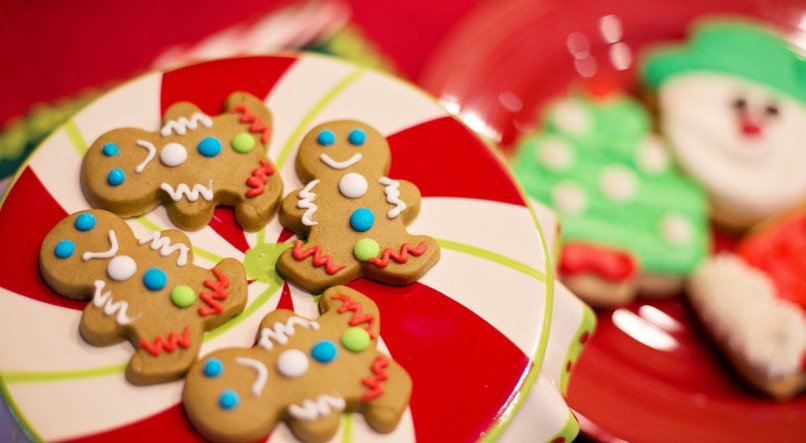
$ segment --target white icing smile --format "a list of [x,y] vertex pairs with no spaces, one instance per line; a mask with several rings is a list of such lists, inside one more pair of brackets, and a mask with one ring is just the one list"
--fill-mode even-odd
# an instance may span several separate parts
[[320,160],[333,169],[342,170],[348,168],[354,165],[360,161],[363,157],[361,153],[355,153],[353,156],[346,160],[341,162],[334,160],[329,156],[324,153],[320,155]]
[[210,180],[207,187],[201,184],[195,184],[191,189],[187,184],[183,183],[180,184],[175,188],[165,182],[160,185],[160,189],[166,191],[174,201],[179,201],[184,197],[193,202],[197,201],[201,197],[207,201],[212,201],[214,194],[212,186],[212,180]]

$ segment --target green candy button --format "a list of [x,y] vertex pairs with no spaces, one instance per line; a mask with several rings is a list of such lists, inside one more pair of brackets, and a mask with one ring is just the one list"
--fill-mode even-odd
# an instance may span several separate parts
[[370,259],[378,256],[380,252],[380,247],[377,241],[370,238],[364,238],[357,241],[354,246],[354,254],[356,258],[362,261],[366,261]]
[[197,297],[195,292],[189,287],[185,285],[179,285],[174,288],[171,293],[171,299],[173,303],[177,306],[181,308],[185,308],[192,305],[196,301]]
[[354,352],[360,352],[364,350],[369,346],[371,340],[367,331],[360,327],[351,327],[345,331],[341,337],[341,344],[347,349]]
[[243,153],[248,153],[254,148],[255,144],[255,139],[251,134],[247,133],[240,133],[231,140],[232,147],[236,152]]

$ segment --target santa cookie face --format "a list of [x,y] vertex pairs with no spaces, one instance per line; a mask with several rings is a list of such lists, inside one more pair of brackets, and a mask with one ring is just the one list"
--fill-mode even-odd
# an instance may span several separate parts
[[388,284],[407,284],[420,278],[439,259],[439,247],[432,237],[409,235],[405,228],[418,214],[421,197],[416,186],[408,182],[387,177],[390,165],[390,149],[384,137],[375,129],[359,121],[336,121],[323,124],[315,128],[302,140],[296,162],[296,170],[305,187],[290,193],[283,201],[280,212],[280,222],[305,240],[297,240],[292,248],[283,252],[276,267],[283,277],[310,291],[319,292],[330,286],[345,283],[359,276],[365,276]]
[[806,84],[803,80],[806,69],[806,61],[793,52],[787,43],[770,31],[753,24],[738,22],[712,22],[697,28],[687,46],[667,47],[651,52],[644,62],[644,79],[651,88],[657,89],[661,126],[684,169],[705,186],[713,203],[713,217],[727,227],[743,229],[767,217],[789,209],[806,199],[806,175],[802,171],[806,156],[803,144],[806,139]]
[[802,173],[806,161],[806,105],[762,85],[736,77],[712,73],[683,74],[667,82],[659,91],[659,101],[662,111],[662,125],[683,167],[706,187],[717,210],[744,225],[793,207],[806,196],[806,174]]
[[232,258],[223,259],[212,270],[194,266],[192,248],[186,235],[178,230],[155,232],[138,240],[128,225],[116,215],[100,210],[91,210],[70,215],[55,226],[44,240],[40,250],[40,268],[45,281],[57,292],[65,297],[90,300],[83,313],[80,325],[81,336],[89,343],[98,346],[106,346],[130,339],[136,350],[126,370],[126,377],[134,384],[148,384],[180,379],[196,359],[204,331],[215,328],[243,310],[247,296],[246,276],[242,265]]
[[336,286],[324,292],[320,301],[321,316],[316,319],[302,318],[287,310],[278,310],[268,314],[261,323],[255,347],[222,349],[202,358],[189,372],[183,395],[183,402],[191,422],[206,438],[216,441],[255,441],[265,436],[281,421],[285,421],[297,437],[307,442],[327,441],[338,429],[342,412],[361,412],[369,425],[380,432],[391,432],[397,425],[407,406],[412,387],[411,379],[401,366],[377,350],[380,318],[376,304],[364,295],[343,286]]
[[183,102],[175,104],[166,111],[161,129],[154,132],[132,128],[117,129],[104,134],[89,148],[82,165],[81,180],[84,193],[92,205],[125,217],[141,215],[164,203],[173,224],[188,230],[198,229],[210,222],[216,205],[234,206],[237,221],[245,230],[260,230],[276,211],[282,192],[282,181],[265,155],[271,135],[271,113],[259,99],[239,91],[228,96],[223,113],[214,117],[208,116],[192,103]]

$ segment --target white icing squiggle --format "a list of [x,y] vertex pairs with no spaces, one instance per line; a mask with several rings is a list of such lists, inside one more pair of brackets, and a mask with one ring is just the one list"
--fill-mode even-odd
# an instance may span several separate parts
[[406,209],[407,205],[399,198],[400,194],[399,189],[400,185],[399,181],[391,179],[387,177],[382,177],[377,182],[385,186],[384,192],[388,203],[395,205],[395,208],[391,209],[387,214],[388,218],[393,219],[400,215],[401,212]]
[[116,316],[115,320],[119,325],[124,326],[131,324],[136,319],[128,317],[127,313],[128,303],[125,301],[114,302],[111,295],[111,291],[109,291],[102,293],[105,286],[104,280],[94,280],[95,292],[93,298],[93,303],[97,308],[102,308],[105,315],[110,316]]
[[311,192],[314,187],[321,181],[317,179],[307,184],[298,194],[299,200],[296,206],[300,209],[306,209],[302,217],[302,222],[307,226],[313,226],[319,223],[310,218],[314,215],[318,208],[314,201],[316,197],[315,193]]
[[334,412],[339,412],[344,410],[346,406],[346,401],[342,398],[329,395],[320,395],[314,400],[304,400],[301,405],[292,404],[288,408],[289,414],[296,419],[306,421],[311,421],[328,416]]
[[328,155],[324,153],[320,155],[320,160],[333,169],[342,170],[350,167],[354,165],[360,161],[363,157],[361,153],[355,153],[353,156],[346,160],[341,162],[334,160]]
[[179,135],[185,135],[188,130],[193,130],[197,129],[199,123],[208,128],[209,128],[214,124],[211,118],[205,114],[198,112],[192,115],[189,119],[185,117],[180,117],[175,120],[170,120],[165,123],[161,129],[160,134],[164,137],[168,137],[172,132],[176,132]]
[[261,330],[258,345],[267,350],[273,350],[273,341],[280,345],[284,345],[288,343],[289,337],[295,335],[295,326],[301,327],[314,330],[318,330],[320,326],[316,321],[306,319],[297,316],[293,316],[288,319],[285,324],[277,322],[271,327],[266,327]]
[[142,172],[147,165],[152,161],[156,154],[156,147],[151,143],[147,141],[143,140],[137,140],[136,144],[139,146],[144,148],[148,150],[148,154],[144,161],[139,164],[135,169],[138,174]]
[[175,189],[170,185],[166,183],[162,183],[160,186],[161,189],[167,192],[174,201],[178,201],[185,197],[190,201],[194,202],[198,200],[200,196],[207,201],[212,201],[214,195],[212,185],[212,180],[210,180],[207,187],[201,184],[195,184],[192,189],[187,184],[183,183],[179,184]]
[[114,230],[110,230],[108,234],[109,239],[110,243],[110,249],[106,251],[98,252],[92,252],[88,251],[83,254],[82,259],[85,261],[96,258],[110,258],[114,257],[117,253],[119,248],[117,239]]
[[806,317],[798,307],[778,297],[773,283],[765,273],[749,265],[737,255],[721,254],[708,260],[700,266],[690,280],[689,292],[692,303],[718,339],[724,341],[731,350],[743,357],[754,371],[769,379],[784,377],[801,371],[801,364],[806,348]]
[[166,257],[179,250],[179,255],[177,259],[177,265],[181,266],[185,266],[188,260],[189,246],[181,243],[172,244],[170,238],[166,237],[162,237],[160,232],[155,232],[150,236],[145,236],[139,239],[138,242],[141,246],[151,241],[150,249],[155,250],[159,249],[160,256]]
[[256,379],[252,386],[252,393],[258,397],[262,394],[266,384],[268,376],[268,371],[265,365],[261,362],[254,359],[243,357],[237,357],[236,362],[241,365],[254,369],[257,374]]

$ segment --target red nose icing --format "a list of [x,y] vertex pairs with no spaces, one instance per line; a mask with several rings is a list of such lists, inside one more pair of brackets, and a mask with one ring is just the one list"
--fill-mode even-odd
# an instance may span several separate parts
[[756,137],[762,135],[762,127],[760,123],[752,120],[745,112],[740,115],[740,125],[742,134],[748,137]]

